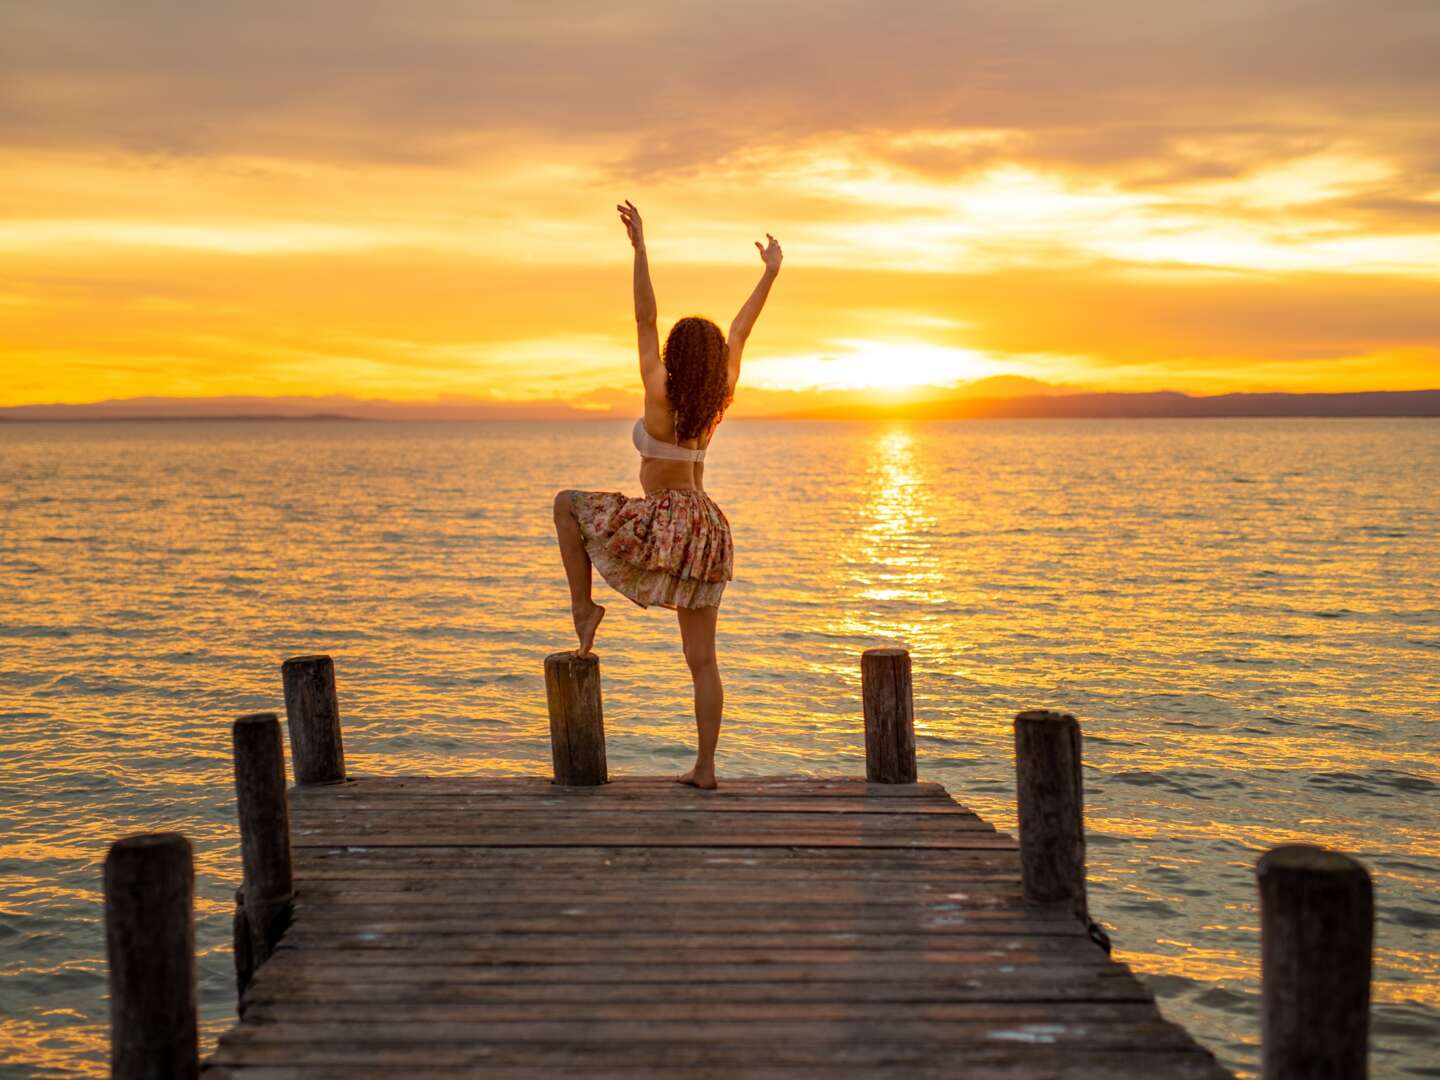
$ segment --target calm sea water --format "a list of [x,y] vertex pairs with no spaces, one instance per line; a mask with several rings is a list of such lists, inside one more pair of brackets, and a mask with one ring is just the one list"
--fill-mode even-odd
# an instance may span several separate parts
[[[865,647],[898,641],[913,650],[920,770],[1006,829],[1015,827],[1010,718],[1019,707],[1063,706],[1084,722],[1092,908],[1173,1017],[1240,1071],[1256,1065],[1258,940],[1253,862],[1264,847],[1301,840],[1357,854],[1374,873],[1378,910],[1372,1076],[1435,1076],[1440,1017],[1436,716],[1440,678],[1440,423],[1419,420],[912,424],[729,423],[716,437],[706,484],[733,522],[739,554],[719,625],[728,714],[720,751],[723,774],[863,772],[857,657]],[[107,1042],[100,864],[110,840],[135,831],[181,829],[196,844],[201,999],[208,1042],[234,1015],[229,925],[238,867],[227,722],[242,712],[282,708],[278,664],[287,655],[325,650],[335,656],[352,771],[544,774],[549,764],[541,659],[572,642],[548,504],[558,487],[637,490],[625,423],[563,424],[188,423],[0,426],[0,1070],[7,1075],[102,1075]],[[600,637],[612,771],[680,771],[692,755],[689,685],[672,613],[637,609],[615,596]]]

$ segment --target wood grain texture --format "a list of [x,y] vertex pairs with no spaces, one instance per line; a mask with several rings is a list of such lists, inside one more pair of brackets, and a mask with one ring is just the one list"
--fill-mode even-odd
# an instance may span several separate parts
[[1042,710],[1022,712],[1014,718],[1018,813],[1023,883],[1027,899],[1034,903],[1060,904],[1069,908],[1082,920],[1088,919],[1080,732],[1074,716]]
[[547,655],[544,665],[555,785],[582,787],[605,784],[608,778],[603,721],[599,659],[593,654],[582,657],[571,651]]
[[899,648],[876,648],[864,651],[861,662],[867,781],[885,784],[911,784],[917,780],[910,655],[907,650]]
[[270,712],[239,717],[232,726],[235,781],[243,867],[243,920],[252,938],[247,955],[236,954],[237,977],[245,969],[252,971],[268,959],[288,923],[293,892],[293,879],[282,737],[277,716]]
[[735,780],[716,793],[699,793],[659,778],[619,778],[603,786],[561,787],[528,778],[358,778],[346,784],[291,792],[295,893],[292,926],[244,994],[241,1023],[222,1038],[206,1075],[234,1078],[422,1075],[678,1077],[1224,1077],[1212,1056],[1160,1016],[1147,989],[1092,943],[1072,911],[1024,903],[1018,845],[952,800],[939,785],[796,778]]
[[333,661],[328,655],[311,655],[288,659],[282,665],[282,679],[295,781],[299,785],[340,783],[347,777]]
[[1289,845],[1265,853],[1256,868],[1260,896],[1262,945],[1262,1024],[1263,1074],[1267,1080],[1361,1080],[1367,1075],[1368,1038],[1374,911],[1371,877],[1360,863],[1340,853],[1308,845]]
[[253,953],[252,930],[244,907],[244,888],[236,888],[235,897],[235,908],[232,924],[232,955],[236,981],[237,999],[244,994],[251,983],[258,966],[255,962]]
[[177,833],[132,836],[113,843],[104,864],[105,930],[109,971],[111,1027],[111,1073],[115,1080],[166,1080],[196,1076],[198,1070],[197,1001],[193,904],[193,852],[187,839]]

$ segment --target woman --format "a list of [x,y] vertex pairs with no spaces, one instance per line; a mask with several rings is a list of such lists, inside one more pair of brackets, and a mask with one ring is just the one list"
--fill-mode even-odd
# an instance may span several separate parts
[[721,594],[733,574],[733,545],[728,520],[703,489],[704,452],[734,394],[744,347],[783,261],[780,245],[767,233],[768,245],[756,244],[765,267],[760,280],[730,326],[728,338],[708,319],[686,316],[673,325],[662,352],[658,340],[656,303],[650,278],[641,216],[628,200],[617,208],[634,250],[634,298],[641,376],[644,388],[644,416],[635,423],[632,439],[641,456],[640,477],[643,499],[607,492],[559,491],[554,502],[555,522],[569,587],[579,655],[588,655],[605,609],[592,600],[592,563],[612,587],[642,607],[656,605],[676,609],[685,657],[692,673],[698,742],[695,766],[676,780],[708,790],[717,787],[714,759],[723,709],[723,689],[715,654],[715,633]]

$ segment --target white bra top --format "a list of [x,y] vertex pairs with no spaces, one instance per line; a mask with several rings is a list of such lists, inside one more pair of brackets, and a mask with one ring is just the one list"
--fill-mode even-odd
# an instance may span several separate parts
[[636,420],[632,434],[632,440],[635,447],[642,457],[699,463],[704,461],[706,451],[702,448],[690,449],[656,439],[650,435],[642,418]]

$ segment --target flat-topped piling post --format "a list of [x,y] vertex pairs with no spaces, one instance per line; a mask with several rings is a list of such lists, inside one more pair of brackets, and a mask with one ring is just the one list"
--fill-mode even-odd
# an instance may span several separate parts
[[274,713],[258,713],[237,718],[232,729],[237,806],[241,841],[243,869],[242,900],[237,917],[243,920],[250,941],[243,956],[236,950],[237,981],[243,991],[254,971],[268,959],[288,924],[293,896],[290,834],[282,738],[278,718]]
[[1256,869],[1260,900],[1262,965],[1262,1047],[1264,1080],[1362,1080],[1367,1074],[1368,1030],[1374,915],[1372,884],[1368,873],[1359,862],[1339,853],[1306,844],[1279,847],[1260,857]]
[[188,840],[176,832],[131,836],[113,843],[104,864],[105,930],[109,970],[111,1033],[111,1074],[114,1080],[182,1080],[198,1076],[197,1002],[193,905],[193,854]]
[[288,659],[281,665],[295,783],[302,785],[337,783],[346,780],[346,774],[333,660],[327,655],[312,655]]
[[1024,897],[1029,903],[1065,905],[1088,924],[1080,728],[1073,715],[1043,710],[1019,712],[1014,721],[1019,832]]
[[595,654],[580,656],[573,652],[562,652],[547,656],[544,666],[555,784],[572,786],[602,785],[608,781],[601,693],[599,661]]
[[918,781],[913,716],[913,698],[910,654],[903,648],[885,647],[866,650],[861,657],[862,687],[865,736],[866,778],[871,783],[907,784]]

